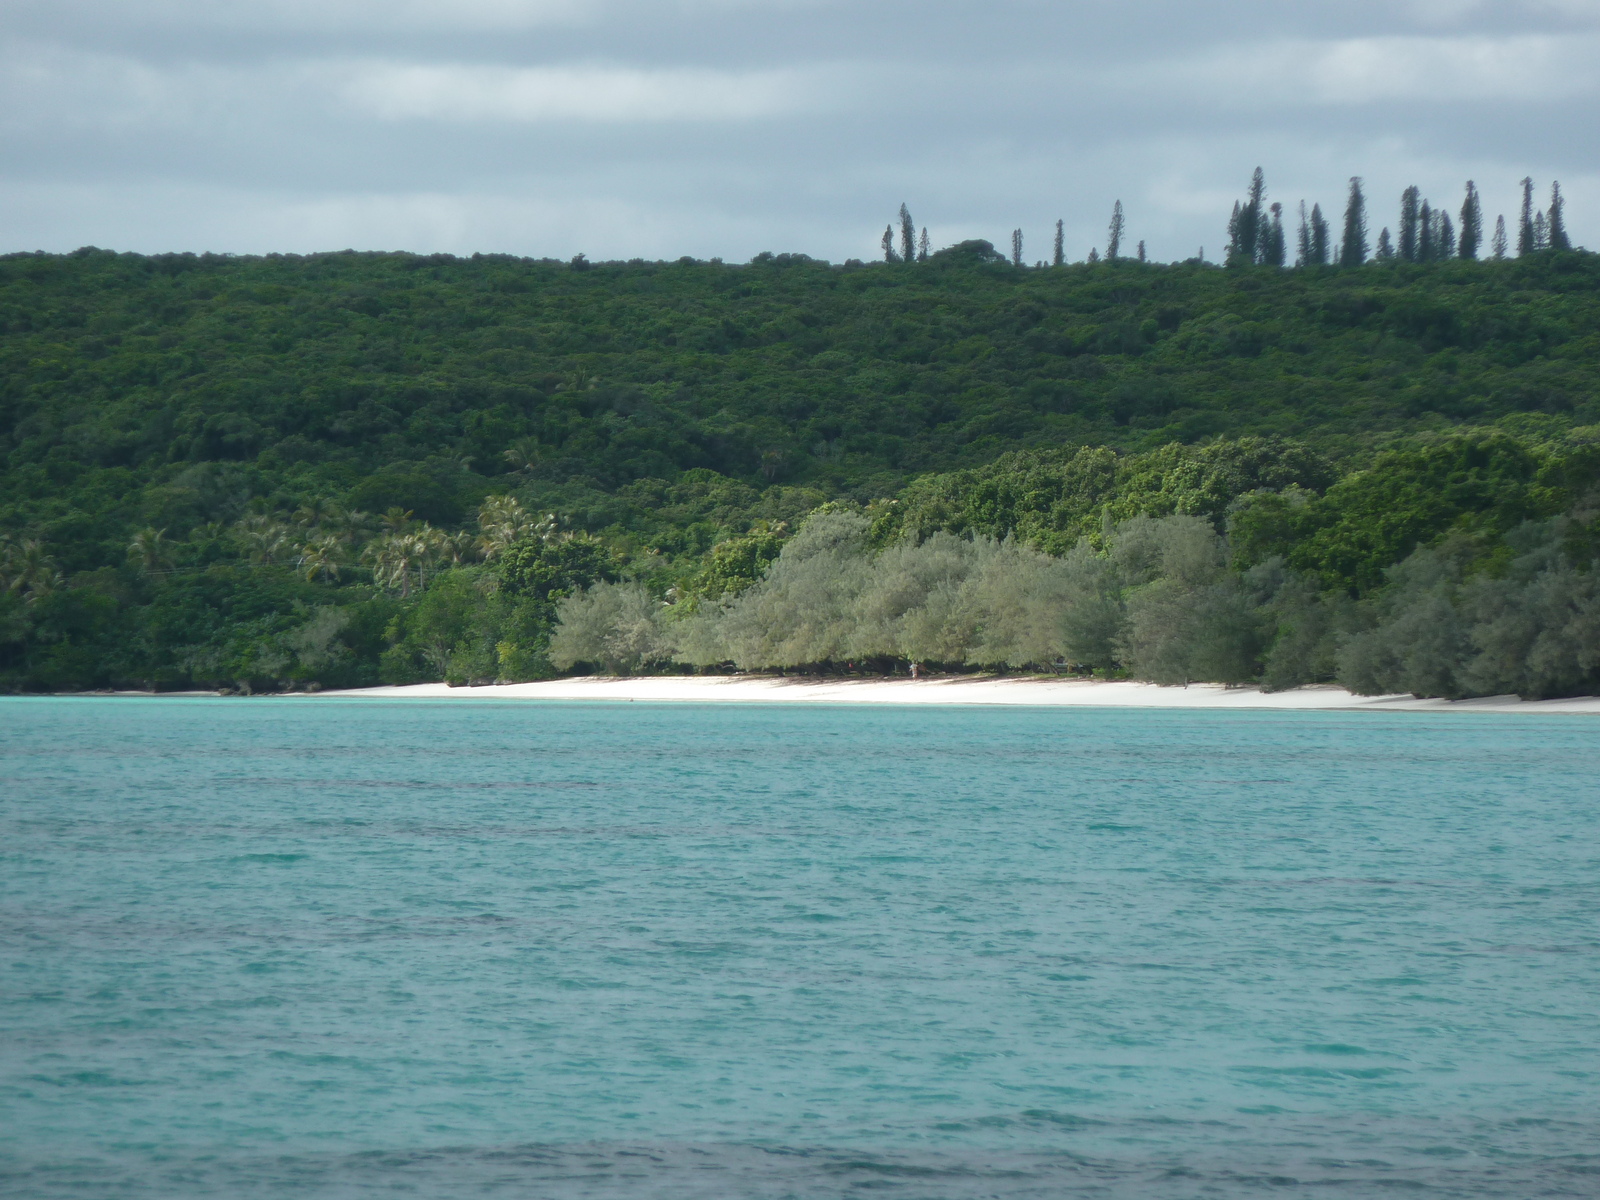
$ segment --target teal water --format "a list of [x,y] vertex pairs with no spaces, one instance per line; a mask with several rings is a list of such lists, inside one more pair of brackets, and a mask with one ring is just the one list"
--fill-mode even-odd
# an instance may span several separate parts
[[841,707],[82,698],[0,700],[0,1195],[35,1197],[914,1197],[1593,1196],[1600,1193],[1600,723],[1581,717]]

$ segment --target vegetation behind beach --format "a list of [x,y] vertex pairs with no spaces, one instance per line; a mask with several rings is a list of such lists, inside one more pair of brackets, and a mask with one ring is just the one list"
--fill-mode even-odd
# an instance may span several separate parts
[[[523,679],[567,669],[681,669],[689,665],[892,671],[911,663],[1292,683],[1333,677],[1366,689],[1544,694],[1593,688],[1600,663],[1592,566],[1600,456],[1600,257],[1548,249],[1501,261],[1381,262],[1349,267],[1107,262],[1026,268],[975,242],[911,262],[834,266],[795,256],[762,256],[750,264],[545,262],[489,256],[144,257],[96,251],[0,258],[0,682],[12,689],[343,686],[383,681]],[[781,631],[817,594],[831,597],[833,633]],[[1098,640],[1079,638],[1088,595],[1101,607]],[[1004,615],[995,604],[1026,594],[1032,616]],[[810,548],[831,538],[831,577]]]

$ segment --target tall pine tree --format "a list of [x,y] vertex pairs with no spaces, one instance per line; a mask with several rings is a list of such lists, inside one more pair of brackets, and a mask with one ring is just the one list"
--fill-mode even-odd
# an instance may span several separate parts
[[1144,264],[1147,260],[1145,241],[1141,239],[1138,243],[1137,250],[1137,261]]
[[1311,262],[1315,265],[1326,265],[1329,261],[1330,241],[1328,224],[1321,214],[1320,205],[1314,203],[1311,215]]
[[1560,251],[1566,251],[1572,248],[1569,236],[1565,228],[1564,217],[1564,199],[1561,194],[1559,182],[1553,182],[1552,186],[1550,207],[1548,212],[1547,233],[1549,248]]
[[1258,226],[1265,209],[1265,195],[1264,172],[1259,165],[1253,172],[1248,198],[1247,206],[1251,214],[1252,221]]
[[899,213],[900,233],[900,249],[902,260],[908,263],[915,261],[915,247],[916,229],[910,213],[906,204],[902,203]]
[[1012,238],[1012,261],[1014,266],[1020,268],[1023,264],[1022,258],[1023,254],[1023,231],[1019,228],[1013,231]]
[[1519,228],[1518,247],[1519,256],[1533,253],[1536,247],[1533,213],[1533,182],[1529,176],[1522,181],[1523,197]]
[[1384,226],[1379,237],[1375,256],[1376,260],[1382,262],[1392,262],[1396,256],[1389,228]]
[[1418,237],[1415,261],[1424,263],[1433,261],[1435,254],[1434,239],[1435,227],[1431,205],[1425,200],[1421,204],[1418,221]]
[[1456,253],[1456,235],[1453,223],[1448,213],[1442,209],[1436,213],[1437,230],[1435,237],[1435,257],[1440,260],[1452,259]]
[[1125,230],[1124,212],[1119,198],[1115,203],[1108,229],[1108,244],[1106,256],[1107,261],[1115,262],[1119,258],[1121,241]]
[[1341,254],[1341,266],[1352,267],[1363,265],[1367,259],[1369,247],[1367,222],[1361,177],[1352,177],[1349,182],[1349,191],[1345,215]]
[[1403,191],[1399,223],[1398,254],[1401,259],[1407,262],[1415,262],[1418,258],[1418,231],[1420,196],[1419,189],[1413,185]]
[[1250,265],[1258,260],[1258,249],[1265,197],[1264,172],[1259,166],[1254,171],[1247,201],[1242,205],[1237,205],[1234,216],[1230,223],[1230,241],[1228,257],[1228,266]]
[[1507,257],[1509,245],[1505,219],[1503,215],[1498,215],[1491,245],[1492,257],[1496,260],[1503,260]]
[[1265,265],[1282,268],[1285,264],[1286,256],[1286,241],[1282,221],[1282,205],[1274,202],[1270,207],[1270,219],[1263,223],[1261,241],[1260,261]]
[[888,225],[885,230],[882,240],[882,246],[886,263],[895,263],[901,261],[900,257],[895,250],[893,225]]
[[1463,259],[1476,260],[1482,240],[1482,224],[1481,203],[1474,182],[1469,180],[1466,185],[1466,194],[1460,213],[1459,256]]
[[926,262],[930,254],[930,242],[927,227],[922,228],[918,245],[918,262]]
[[1064,250],[1064,221],[1059,218],[1056,224],[1053,251],[1053,265],[1059,267],[1065,263]]
[[1311,264],[1312,258],[1311,233],[1304,201],[1299,202],[1299,220],[1296,266],[1301,267]]

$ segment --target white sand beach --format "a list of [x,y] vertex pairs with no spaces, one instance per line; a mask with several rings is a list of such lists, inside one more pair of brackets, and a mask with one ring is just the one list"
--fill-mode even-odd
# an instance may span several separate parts
[[1138,707],[1165,708],[1600,714],[1600,696],[1528,702],[1509,695],[1460,701],[1422,700],[1409,695],[1363,697],[1334,686],[1313,686],[1268,694],[1256,688],[1203,684],[1175,687],[1129,682],[1107,682],[1020,677],[958,677],[923,679],[826,679],[766,676],[654,676],[621,678],[585,677],[532,683],[453,687],[442,683],[323,692],[316,696],[349,698],[497,700],[933,704]]

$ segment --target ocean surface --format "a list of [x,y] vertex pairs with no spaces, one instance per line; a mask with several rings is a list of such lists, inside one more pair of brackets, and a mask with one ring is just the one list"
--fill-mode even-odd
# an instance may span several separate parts
[[55,1198],[776,1198],[1593,1197],[1600,1194],[1600,721],[1588,717],[348,700],[68,698],[0,700],[0,1196]]

